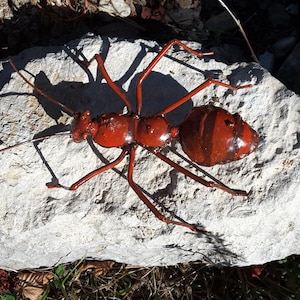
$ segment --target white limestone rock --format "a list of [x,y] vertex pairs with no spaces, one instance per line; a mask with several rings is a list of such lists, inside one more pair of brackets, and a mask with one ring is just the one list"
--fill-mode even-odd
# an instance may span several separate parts
[[[74,143],[69,136],[56,136],[37,143],[36,147],[29,143],[0,153],[0,189],[1,193],[0,210],[0,268],[17,269],[49,266],[86,257],[92,257],[100,260],[107,259],[143,266],[168,265],[197,260],[240,266],[263,263],[300,252],[300,220],[298,216],[300,201],[299,151],[300,145],[299,122],[300,98],[286,88],[259,65],[246,63],[229,65],[215,61],[213,57],[198,58],[176,47],[156,67],[143,86],[144,95],[143,114],[153,114],[184,95],[203,82],[206,76],[215,76],[219,80],[236,85],[253,84],[252,88],[239,90],[234,92],[218,86],[210,86],[169,116],[174,125],[180,123],[191,107],[211,103],[223,107],[232,113],[236,112],[260,134],[260,144],[256,152],[239,161],[204,169],[231,187],[251,191],[250,197],[234,197],[220,190],[206,188],[177,172],[142,148],[138,148],[134,178],[151,197],[151,201],[162,205],[187,222],[200,224],[208,231],[207,235],[196,234],[185,228],[166,224],[158,220],[129,187],[126,177],[127,159],[116,168],[93,178],[75,191],[47,188],[46,184],[56,176],[62,184],[69,185],[90,171],[117,157],[121,149],[106,149],[96,146],[102,156],[98,158],[87,142]],[[129,98],[135,103],[135,83],[139,74],[144,70],[155,56],[160,47],[154,42],[139,40],[133,42],[89,36],[63,47],[34,48],[21,53],[11,59],[27,78],[37,86],[53,97],[77,111],[90,110],[93,116],[103,113],[123,111],[123,104],[102,79],[95,62],[87,70],[76,62],[77,57],[90,59],[95,53],[101,53],[110,77],[126,91]],[[54,105],[43,100],[12,69],[8,62],[0,64],[1,148],[30,139],[45,130],[50,134],[62,130],[62,124],[70,124],[71,118]],[[169,157],[196,172],[198,172],[170,152]],[[193,49],[202,49],[198,43],[188,43]],[[182,153],[180,146],[175,142],[173,147]]]

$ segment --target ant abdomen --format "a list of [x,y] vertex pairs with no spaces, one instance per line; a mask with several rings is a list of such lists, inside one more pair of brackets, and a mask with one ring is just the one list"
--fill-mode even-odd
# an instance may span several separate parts
[[179,134],[180,142],[184,151],[190,159],[204,166],[212,166],[216,164],[221,164],[240,159],[254,151],[258,147],[259,136],[247,123],[243,121],[239,114],[232,115],[227,111],[221,108],[210,105],[205,105],[198,107],[194,107],[184,120],[179,129]]

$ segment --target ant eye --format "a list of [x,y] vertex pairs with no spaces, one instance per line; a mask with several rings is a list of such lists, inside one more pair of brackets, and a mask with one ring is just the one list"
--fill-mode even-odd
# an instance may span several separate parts
[[228,119],[227,119],[223,122],[229,127],[234,127],[234,123]]

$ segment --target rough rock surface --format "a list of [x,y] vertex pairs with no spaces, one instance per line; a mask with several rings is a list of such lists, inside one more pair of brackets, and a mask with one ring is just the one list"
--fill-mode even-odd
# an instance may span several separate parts
[[[211,86],[198,94],[190,101],[168,116],[173,125],[180,123],[191,107],[209,103],[223,107],[232,113],[238,112],[260,135],[260,145],[256,152],[239,161],[204,169],[229,186],[250,191],[250,197],[234,197],[222,191],[207,188],[185,177],[143,149],[137,151],[134,178],[160,210],[162,206],[187,222],[202,225],[207,231],[207,235],[195,234],[187,229],[166,224],[158,220],[130,189],[126,179],[127,159],[114,169],[92,179],[77,190],[47,189],[46,184],[57,177],[61,184],[69,185],[90,171],[115,158],[121,150],[117,149],[92,148],[87,142],[75,143],[67,136],[56,136],[34,144],[29,143],[0,153],[0,188],[1,192],[0,211],[0,268],[15,269],[51,266],[59,262],[72,261],[86,256],[101,259],[110,259],[137,265],[173,265],[180,262],[203,260],[213,263],[240,265],[260,264],[300,252],[300,221],[298,216],[300,194],[299,155],[300,141],[299,124],[300,98],[284,86],[258,65],[245,63],[229,65],[215,61],[213,57],[198,58],[177,47],[155,67],[143,85],[144,97],[143,114],[152,114],[178,99],[211,76],[219,80],[236,85],[253,84],[252,88],[239,90],[234,92],[218,86]],[[135,93],[135,83],[139,75],[154,57],[159,49],[156,43],[139,40],[134,42],[96,37],[87,37],[63,47],[34,48],[24,51],[12,59],[17,67],[37,86],[53,97],[77,111],[89,109],[94,116],[101,113],[122,111],[122,103],[106,84],[99,73],[95,61],[88,70],[76,62],[78,58],[90,58],[96,53],[101,53],[108,71],[114,81],[126,91],[128,96],[134,103]],[[69,116],[34,92],[12,69],[7,61],[0,66],[1,112],[0,127],[2,148],[27,140],[36,135],[62,131],[63,125],[72,122]],[[164,150],[175,161],[200,174],[177,156]],[[188,43],[192,48],[201,49],[200,44]],[[175,143],[171,146],[181,152],[179,144]]]

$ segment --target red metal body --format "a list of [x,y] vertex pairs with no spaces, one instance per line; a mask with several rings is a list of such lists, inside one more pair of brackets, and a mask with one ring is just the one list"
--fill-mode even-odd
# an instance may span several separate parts
[[218,188],[235,196],[247,196],[247,192],[230,188],[218,182],[208,181],[187,170],[160,153],[160,149],[167,145],[173,139],[177,139],[182,146],[183,150],[191,160],[205,166],[212,166],[216,164],[222,164],[240,159],[252,152],[256,149],[259,142],[259,135],[237,114],[232,115],[224,109],[209,105],[194,107],[179,127],[172,127],[166,118],[167,114],[187,101],[194,95],[211,84],[219,85],[234,90],[251,87],[250,85],[240,86],[233,86],[215,80],[209,79],[179,100],[152,116],[141,117],[142,103],[142,84],[153,68],[172,46],[176,44],[195,55],[200,56],[213,54],[195,51],[178,40],[172,40],[162,49],[141,75],[136,86],[136,110],[132,109],[130,102],[125,95],[110,78],[104,66],[104,62],[98,53],[94,57],[107,83],[123,101],[127,109],[127,113],[123,114],[112,113],[103,114],[92,120],[89,111],[78,113],[47,95],[28,81],[17,69],[11,61],[10,62],[15,71],[30,85],[39,93],[74,116],[74,120],[71,126],[71,134],[75,142],[79,142],[91,136],[96,143],[104,147],[119,147],[123,149],[121,153],[114,161],[91,172],[68,187],[58,183],[47,187],[56,188],[64,188],[70,190],[74,190],[91,178],[119,164],[127,154],[129,155],[128,182],[139,197],[158,218],[167,223],[186,227],[194,231],[197,230],[197,226],[173,220],[162,215],[155,207],[136,184],[133,179],[133,175],[136,147],[142,146],[175,169],[205,186]]

